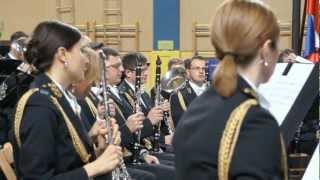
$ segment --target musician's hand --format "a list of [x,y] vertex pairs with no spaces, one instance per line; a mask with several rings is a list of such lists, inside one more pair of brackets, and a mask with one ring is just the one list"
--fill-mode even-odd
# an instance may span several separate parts
[[[101,129],[100,129],[97,137],[94,142],[96,146],[95,151],[96,155],[99,156],[104,150],[107,147],[108,143],[108,131],[106,127],[105,127]],[[119,127],[114,118],[110,118],[111,123],[112,135],[112,139],[111,143],[117,145],[119,145],[121,141],[121,134],[119,130]]]
[[120,145],[121,141],[121,132],[119,131],[119,127],[114,118],[111,118],[112,122],[111,120],[111,126],[113,134],[112,133],[113,140],[112,138],[112,143],[116,145]]
[[103,137],[106,133],[107,134],[106,122],[103,120],[97,119],[95,123],[93,125],[89,132],[88,136],[92,139],[94,143],[96,143],[98,135],[103,135]]
[[143,157],[144,159],[144,161],[148,164],[160,164],[160,163],[157,157],[154,156],[149,154],[147,154]]
[[113,145],[109,145],[101,155],[94,161],[85,165],[84,168],[87,173],[87,174],[89,177],[90,178],[94,177],[98,175],[104,174],[109,172],[116,168],[121,162],[122,160],[122,154],[121,147],[119,146]]
[[172,144],[173,135],[166,135],[165,138],[165,144],[169,145],[173,145]]
[[104,119],[105,112],[105,108],[102,102],[99,102],[98,105],[97,109],[98,113],[99,120],[100,119]]
[[132,132],[132,133],[137,131],[138,130],[143,128],[143,121],[145,118],[142,112],[139,112],[134,114],[130,116],[129,116],[126,122],[127,127],[129,128],[130,132]]
[[[114,117],[116,113],[115,105],[113,100],[111,99],[109,99],[108,102],[108,107],[109,115],[112,117]],[[102,104],[104,103],[99,103],[98,106],[97,111],[98,109],[98,115],[100,119],[104,119],[105,112],[106,110],[104,105]]]
[[162,110],[165,111],[169,111],[170,109],[170,104],[168,100],[167,100],[163,101],[163,103],[161,105]]
[[152,124],[153,125],[154,125],[160,122],[163,118],[163,112],[161,107],[159,106],[155,106],[157,107],[153,107],[149,112],[147,116],[150,120]]
[[113,117],[116,115],[116,111],[115,102],[111,99],[108,100],[109,114],[112,118]]
[[105,136],[100,135],[98,136],[97,136],[95,144],[95,153],[97,157],[101,155],[107,147],[108,146]]

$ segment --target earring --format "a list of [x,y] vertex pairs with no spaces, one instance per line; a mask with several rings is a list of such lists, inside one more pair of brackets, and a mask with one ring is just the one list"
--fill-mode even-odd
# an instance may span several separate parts
[[268,62],[266,61],[264,61],[264,66],[268,67],[266,66],[268,66]]
[[65,69],[66,68],[68,67],[68,62],[64,62]]

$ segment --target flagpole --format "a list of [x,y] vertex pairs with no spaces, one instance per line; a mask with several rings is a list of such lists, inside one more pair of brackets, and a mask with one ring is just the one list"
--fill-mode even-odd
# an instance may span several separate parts
[[306,2],[307,0],[304,1],[304,6],[302,20],[301,27],[302,25],[300,32],[300,38],[299,42],[300,40],[299,48],[299,52],[302,52],[302,47],[304,35],[305,25],[306,18],[306,14],[307,2]]
[[292,0],[292,48],[295,52],[298,55],[302,54],[301,53],[299,49],[300,45],[300,16],[301,4],[301,0]]

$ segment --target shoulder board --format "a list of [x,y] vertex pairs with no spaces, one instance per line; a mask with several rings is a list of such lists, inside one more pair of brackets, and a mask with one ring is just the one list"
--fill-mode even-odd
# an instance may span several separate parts
[[252,89],[250,88],[247,88],[243,89],[243,92],[248,95],[254,97],[256,99],[258,99],[257,93]]
[[48,84],[43,84],[42,87],[43,88],[47,90],[50,90],[53,96],[58,97],[56,98],[60,98],[62,97],[62,93],[56,84],[52,83],[46,83]]

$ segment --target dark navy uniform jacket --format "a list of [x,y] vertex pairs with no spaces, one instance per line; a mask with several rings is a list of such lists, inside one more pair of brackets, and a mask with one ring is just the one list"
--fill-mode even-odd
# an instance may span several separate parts
[[[62,114],[58,109],[56,105],[51,101],[50,97],[53,96],[56,98],[70,120],[80,139],[87,153],[90,155],[89,162],[95,159],[93,144],[88,135],[86,120],[84,116],[77,116],[72,109],[67,100],[59,90],[58,88],[49,88],[48,84],[55,85],[46,75],[39,75],[31,86],[41,89],[40,90],[31,95],[27,101],[26,106],[24,109],[20,127],[18,129],[14,129],[11,134],[11,139],[13,146],[16,172],[18,179],[31,179],[48,180],[46,179],[69,180],[73,179],[82,180],[88,180],[88,177],[83,167],[87,162],[81,159],[74,146],[64,118]],[[18,146],[16,134],[20,134],[21,146]],[[94,179],[108,179],[107,177],[101,176]],[[63,96],[57,96],[60,92]]]
[[180,92],[183,98],[183,100],[187,108],[191,103],[197,96],[196,94],[190,85],[188,81],[186,81],[184,85],[171,95],[170,100],[170,106],[172,119],[175,127],[176,127],[182,115],[185,111],[181,105],[181,103],[179,99],[178,94]]
[[[243,89],[252,90],[249,85],[240,77],[238,81],[238,86],[234,95],[228,98],[224,98],[218,94],[212,87],[207,90],[200,96],[194,100],[182,117],[183,121],[180,121],[176,129],[173,143],[175,151],[175,161],[178,180],[218,180],[218,153],[221,137],[231,112],[246,100],[255,98],[254,93],[246,93]],[[257,105],[250,108],[244,118],[231,162],[229,173],[229,180],[251,180],[255,179],[263,180],[282,179],[281,152],[280,130],[275,119],[268,111]]]
[[[130,102],[133,98],[134,100],[134,92],[133,90],[126,81],[122,81],[120,85],[119,84],[119,89],[120,93],[124,96],[127,102]],[[144,92],[141,95],[144,105],[142,103],[142,107],[141,108],[143,113],[147,116],[150,110],[154,107],[154,103],[148,93]],[[164,136],[169,134],[168,127],[162,120],[161,125],[160,143],[164,143]],[[147,119],[144,121],[144,125],[147,124],[146,128],[143,128],[143,131],[148,132],[144,134],[146,134],[152,136],[153,136],[154,132],[153,133],[153,128],[149,119]],[[131,99],[130,100],[127,96],[129,95]]]

